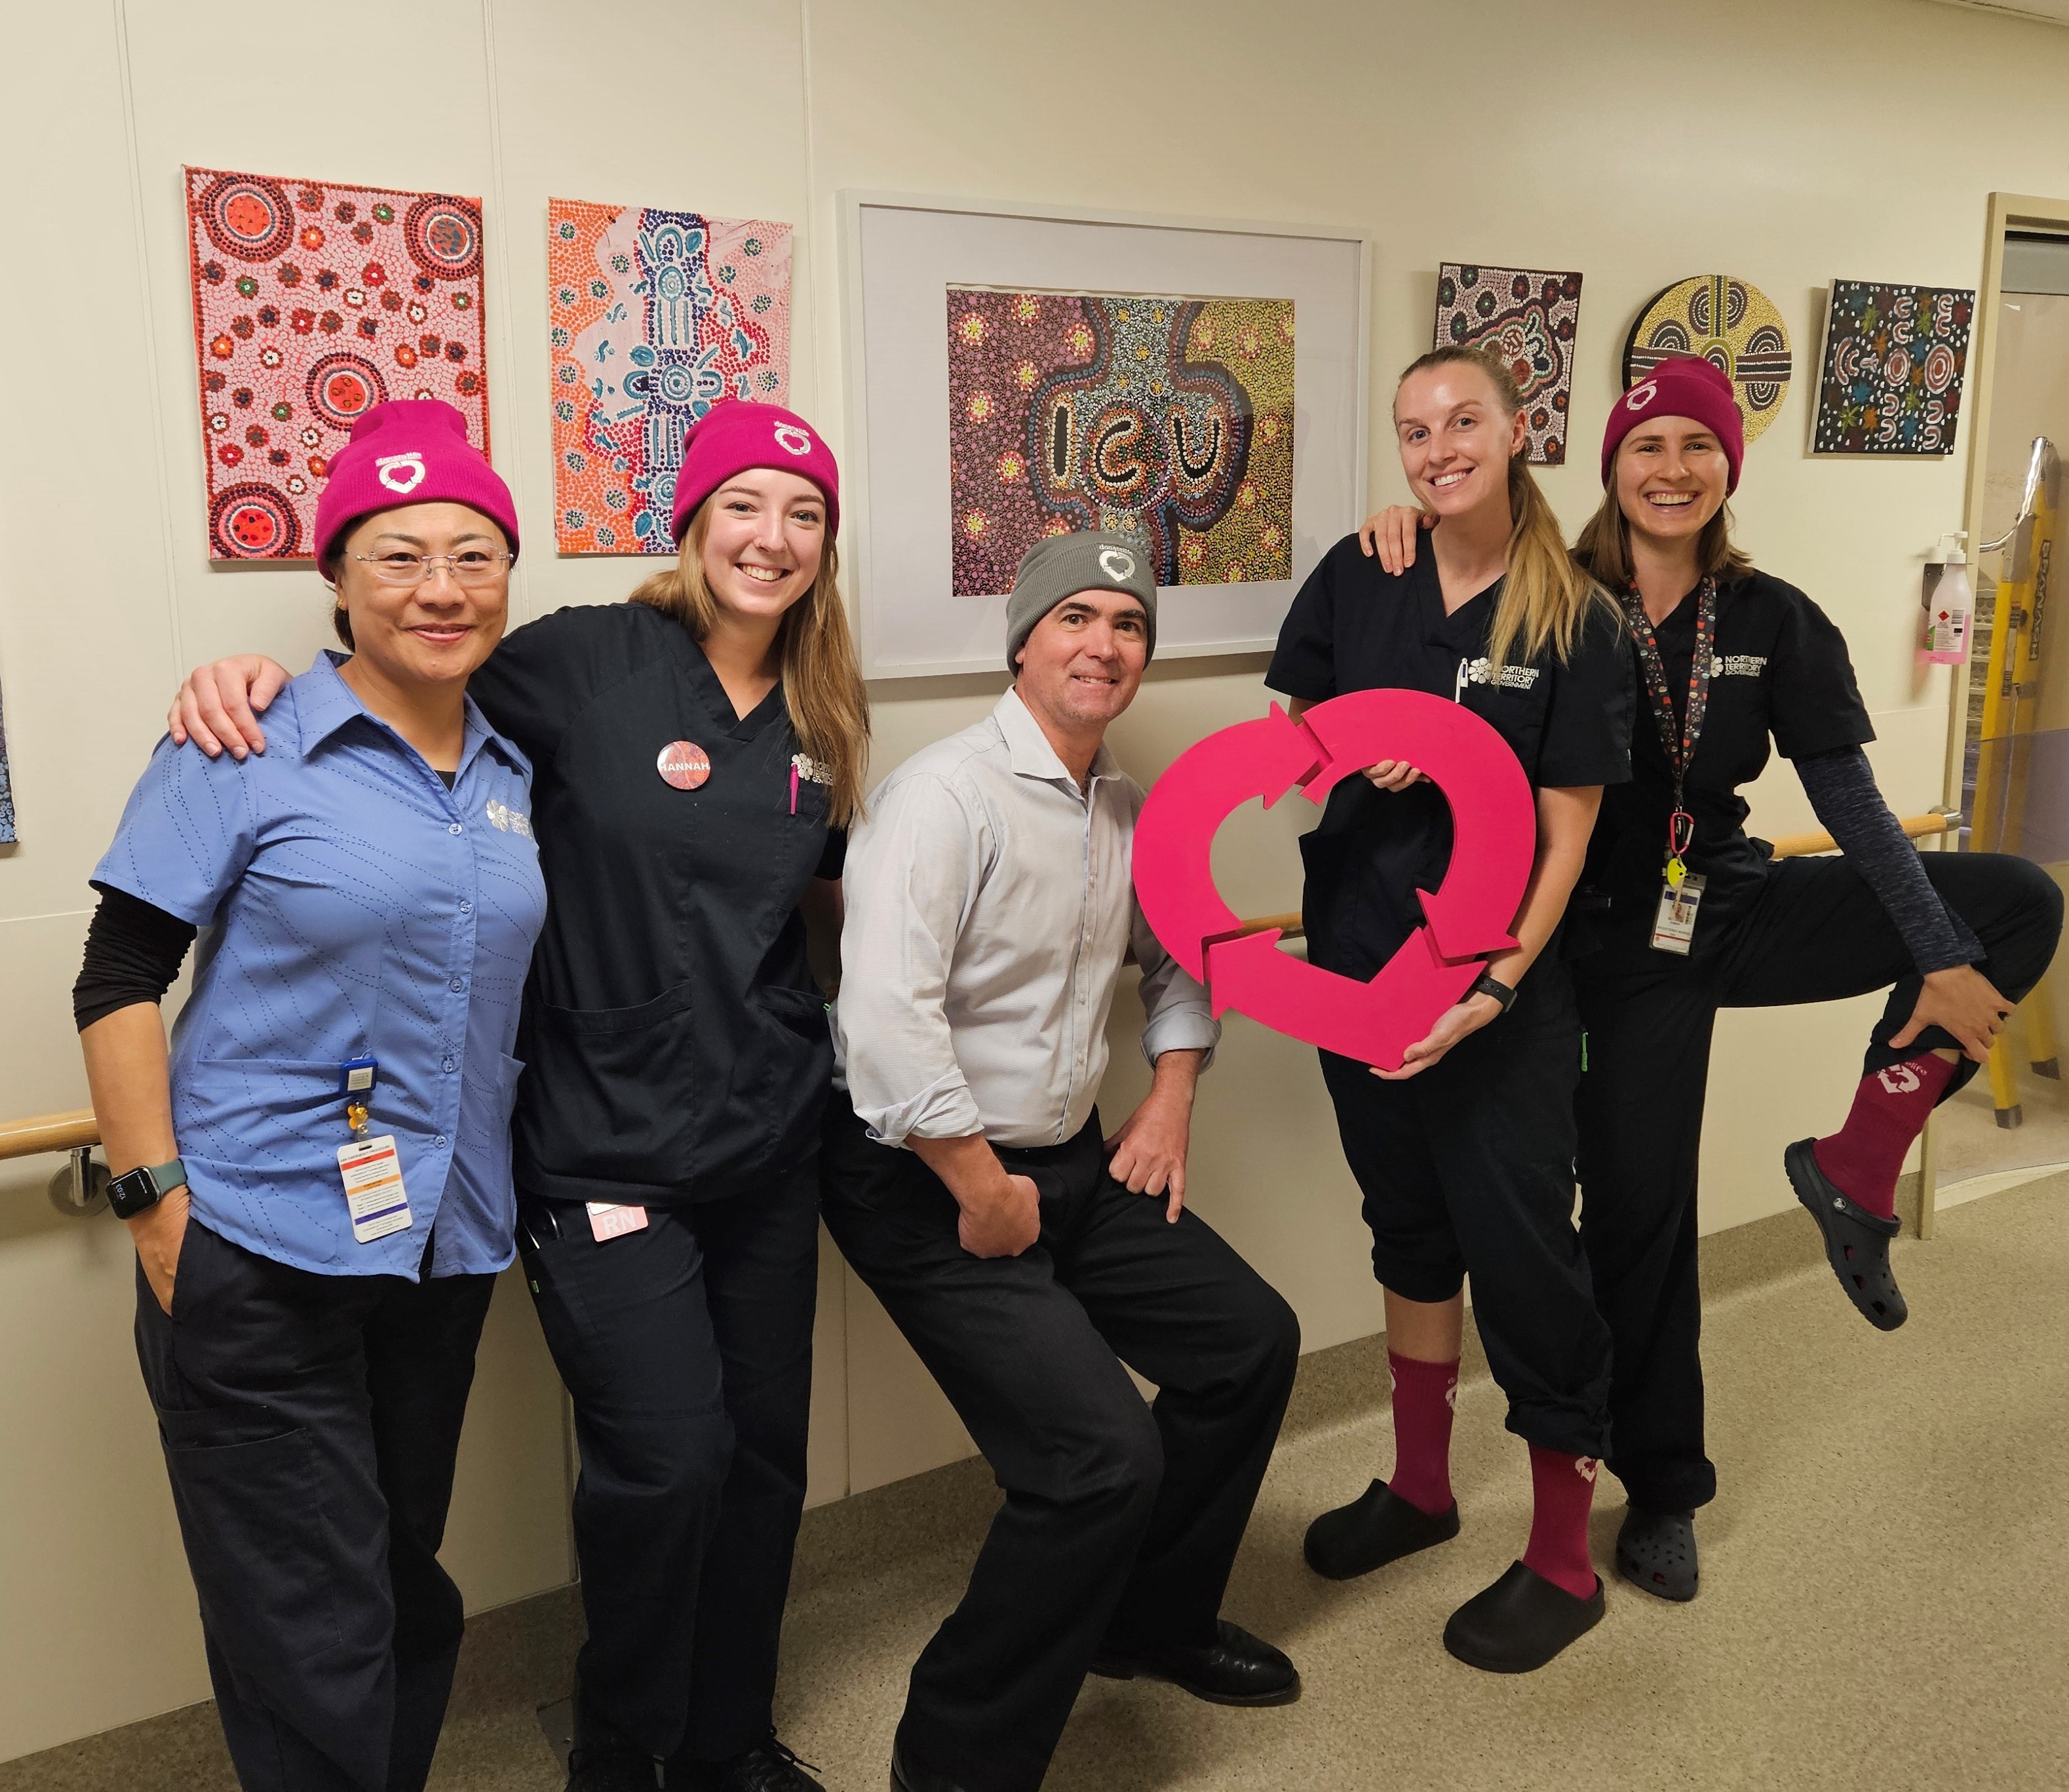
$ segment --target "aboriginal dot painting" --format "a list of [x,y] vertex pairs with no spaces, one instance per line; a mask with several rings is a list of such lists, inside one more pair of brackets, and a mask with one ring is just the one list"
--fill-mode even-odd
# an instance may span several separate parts
[[947,294],[953,591],[959,596],[1006,593],[1020,557],[1041,536],[1091,528],[1134,533],[1149,543],[1160,586],[1290,579],[1295,383],[1295,307],[1291,300],[1075,295],[951,287]]
[[1812,452],[1832,454],[1943,455],[1953,453],[1974,308],[1974,292],[1836,280],[1831,284]]
[[331,459],[348,440],[354,418],[371,406],[391,398],[439,398],[455,406],[466,418],[470,441],[488,451],[488,394],[483,349],[482,211],[480,200],[187,168],[185,173],[212,559],[308,558],[316,504]]
[[1447,263],[1440,264],[1433,348],[1481,344],[1498,355],[1514,375],[1523,398],[1528,435],[1524,457],[1530,462],[1554,465],[1565,462],[1574,345],[1582,277],[1578,274]]
[[1759,289],[1732,276],[1706,275],[1683,280],[1659,293],[1643,308],[1626,345],[1622,377],[1626,390],[1667,358],[1694,356],[1708,359],[1732,380],[1749,443],[1764,432],[1780,411],[1794,368],[1786,330],[1778,310]]
[[549,200],[549,270],[557,542],[561,553],[671,553],[672,501],[687,431],[722,398],[787,403],[792,228],[787,224],[709,218],[693,212]]

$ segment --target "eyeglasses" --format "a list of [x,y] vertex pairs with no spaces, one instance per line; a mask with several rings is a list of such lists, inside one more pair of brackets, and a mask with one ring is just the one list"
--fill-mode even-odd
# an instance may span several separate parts
[[370,565],[375,579],[384,585],[410,588],[428,579],[439,565],[446,565],[456,582],[465,586],[481,586],[499,575],[514,557],[511,553],[471,549],[449,555],[418,555],[398,551],[380,555],[354,554],[351,557]]

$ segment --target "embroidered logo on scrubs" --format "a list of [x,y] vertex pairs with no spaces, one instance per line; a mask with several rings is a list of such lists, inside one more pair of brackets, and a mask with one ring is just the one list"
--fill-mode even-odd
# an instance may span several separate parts
[[1739,655],[1716,656],[1712,663],[1712,676],[1760,676],[1768,662],[1767,655]]
[[1498,680],[1492,673],[1489,659],[1484,656],[1467,662],[1462,662],[1458,683],[1461,691],[1466,684],[1486,684],[1498,683],[1501,689],[1529,690],[1537,683],[1541,669],[1536,667],[1510,665],[1502,667]]
[[1886,1067],[1878,1073],[1878,1080],[1887,1092],[1893,1095],[1902,1095],[1913,1092],[1921,1087],[1922,1078],[1908,1063],[1900,1063]]
[[778,423],[774,427],[773,437],[777,444],[794,455],[802,457],[810,453],[813,447],[812,439],[806,431],[795,426],[786,423]]
[[1115,585],[1124,585],[1136,574],[1137,562],[1133,555],[1124,549],[1109,547],[1100,550],[1098,557],[1100,566]]
[[831,769],[801,753],[793,756],[792,766],[799,779],[829,786],[833,781]]
[[1626,394],[1623,402],[1626,409],[1634,413],[1643,410],[1657,395],[1658,390],[1656,382],[1649,380],[1634,388]]
[[404,496],[414,491],[424,480],[426,471],[420,452],[415,451],[378,458],[375,463],[379,481],[385,488]]
[[500,801],[492,798],[486,805],[485,813],[492,825],[500,831],[516,833],[526,839],[536,839],[528,815],[512,810]]

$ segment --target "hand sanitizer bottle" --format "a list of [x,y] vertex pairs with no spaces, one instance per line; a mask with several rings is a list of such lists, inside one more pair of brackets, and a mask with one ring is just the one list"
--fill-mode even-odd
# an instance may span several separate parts
[[1946,557],[1943,572],[1928,600],[1925,644],[1921,657],[1925,663],[1957,665],[1966,663],[1973,606],[1973,596],[1961,544],[1966,540],[1966,532],[1949,532],[1948,537],[1957,544]]

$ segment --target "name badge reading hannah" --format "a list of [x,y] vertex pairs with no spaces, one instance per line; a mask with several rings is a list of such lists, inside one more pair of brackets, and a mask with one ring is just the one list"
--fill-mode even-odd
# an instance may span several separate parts
[[1683,956],[1688,955],[1706,880],[1702,875],[1688,873],[1677,882],[1664,880],[1651,943],[1653,949]]
[[393,1136],[385,1136],[355,1141],[338,1149],[337,1159],[356,1242],[364,1244],[409,1228],[413,1223]]

